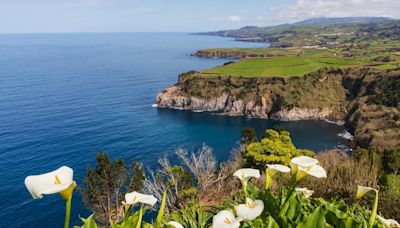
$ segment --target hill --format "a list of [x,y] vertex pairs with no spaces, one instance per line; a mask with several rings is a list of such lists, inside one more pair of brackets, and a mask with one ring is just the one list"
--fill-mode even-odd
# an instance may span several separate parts
[[309,46],[330,47],[339,44],[350,44],[364,40],[378,40],[383,38],[400,41],[400,20],[381,17],[348,17],[346,18],[315,18],[302,21],[291,24],[284,24],[275,26],[263,27],[248,26],[235,30],[226,30],[202,33],[197,33],[197,35],[214,35],[226,37],[232,37],[238,40],[265,42],[270,43],[271,47],[300,47]]

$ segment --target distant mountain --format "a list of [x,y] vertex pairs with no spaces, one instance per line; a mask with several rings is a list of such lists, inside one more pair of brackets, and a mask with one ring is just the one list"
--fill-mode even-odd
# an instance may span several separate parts
[[[246,41],[269,42],[271,47],[288,47],[311,46],[319,46],[326,47],[346,42],[351,43],[356,40],[371,39],[385,39],[400,40],[400,20],[384,17],[353,17],[331,18],[319,17],[321,18],[313,18],[290,24],[283,24],[275,26],[262,27],[250,26],[243,27],[235,30],[225,30],[202,33],[198,33],[195,35],[213,35],[227,37],[232,37],[238,40]],[[344,38],[338,38],[342,36]]]
[[292,24],[292,25],[299,26],[325,26],[330,25],[349,24],[363,24],[376,23],[380,23],[394,21],[394,19],[387,17],[346,17],[332,18],[320,17],[318,18],[313,18],[297,22]]

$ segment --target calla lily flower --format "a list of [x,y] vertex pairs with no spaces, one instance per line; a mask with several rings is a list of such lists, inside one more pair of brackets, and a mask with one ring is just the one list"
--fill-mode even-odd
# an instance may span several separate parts
[[303,194],[304,197],[307,198],[311,197],[311,195],[315,192],[312,190],[310,190],[306,188],[295,188],[295,192],[296,191]]
[[379,192],[378,190],[370,187],[360,186],[358,186],[356,197],[356,201],[357,200],[361,199],[364,195],[371,191],[374,191],[375,193],[375,198],[373,207],[369,223],[369,226],[372,227],[375,221],[375,219],[377,215],[378,206]]
[[124,204],[129,205],[134,205],[138,203],[147,204],[153,206],[156,204],[157,200],[153,195],[142,194],[135,191],[130,193],[125,194],[125,202],[121,202]]
[[64,228],[69,228],[71,205],[73,191],[76,186],[76,182],[73,179],[73,170],[67,166],[63,166],[58,169],[54,171],[47,173],[39,175],[32,175],[25,178],[25,185],[28,190],[34,199],[42,198],[43,195],[59,193],[64,200],[66,205],[66,211],[64,224]]
[[239,228],[240,226],[240,222],[243,220],[240,218],[235,218],[234,214],[231,212],[226,210],[222,210],[224,211],[221,211],[213,217],[213,228]]
[[356,201],[357,200],[361,199],[364,195],[371,191],[373,191],[377,192],[377,190],[373,188],[369,187],[362,186],[358,186],[356,197]]
[[237,177],[241,180],[244,192],[246,196],[248,195],[247,190],[247,184],[249,179],[253,177],[255,178],[259,178],[261,175],[259,170],[258,169],[244,168],[236,171],[233,175]]
[[290,172],[290,168],[286,166],[279,164],[267,164],[265,186],[266,191],[272,187],[272,180],[275,175],[279,172],[285,173],[289,173]]
[[277,172],[288,173],[292,170],[288,167],[283,165],[277,164],[269,164],[267,165],[269,172],[269,173],[271,176],[271,177],[275,176]]
[[292,175],[296,174],[296,180],[297,182],[304,178],[305,176],[309,175],[313,176],[317,178],[326,178],[327,176],[326,172],[324,168],[320,166],[318,160],[315,159],[307,156],[299,156],[301,157],[296,157],[292,159],[290,164],[292,169]]
[[246,182],[247,183],[249,179],[253,177],[255,178],[259,178],[261,175],[259,170],[258,169],[244,168],[236,171],[233,175],[239,178],[242,182]]
[[237,215],[245,220],[253,220],[259,216],[260,216],[264,209],[264,205],[263,201],[259,200],[257,200],[253,201],[252,199],[248,198],[246,198],[246,203],[244,204],[240,204],[235,207],[236,213]]
[[171,221],[166,224],[174,228],[184,228],[183,225],[180,224],[180,223],[173,221]]
[[396,228],[400,227],[400,225],[396,220],[392,219],[386,219],[381,216],[377,215],[377,219],[383,223],[385,227],[390,228]]
[[298,166],[298,172],[297,170],[296,180],[299,181],[305,177],[305,176],[309,175],[313,176],[317,178],[326,178],[327,176],[325,169],[319,165],[313,165],[313,166],[306,168],[301,167],[303,166]]
[[54,171],[47,173],[39,175],[32,175],[25,178],[25,185],[28,190],[34,199],[42,198],[43,195],[59,193],[62,195],[65,200],[67,200],[71,193],[72,195],[72,190],[67,190],[73,185],[72,189],[77,185],[73,180],[73,170],[67,166],[63,166],[58,169]]
[[297,174],[297,168],[300,166],[304,168],[310,167],[318,164],[319,163],[318,160],[307,156],[298,156],[300,157],[296,157],[292,159],[291,160],[290,164],[291,168],[291,172],[293,176],[296,172]]

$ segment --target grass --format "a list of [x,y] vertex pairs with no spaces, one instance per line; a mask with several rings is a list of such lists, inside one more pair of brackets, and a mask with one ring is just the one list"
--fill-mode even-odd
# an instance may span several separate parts
[[323,67],[341,67],[359,65],[364,65],[366,62],[355,60],[348,60],[340,58],[326,57],[277,57],[273,58],[252,58],[242,59],[238,62],[223,66],[219,66],[212,69],[207,69],[201,72],[200,71],[200,76],[232,76],[255,77],[287,76],[302,76],[306,73],[316,70]]

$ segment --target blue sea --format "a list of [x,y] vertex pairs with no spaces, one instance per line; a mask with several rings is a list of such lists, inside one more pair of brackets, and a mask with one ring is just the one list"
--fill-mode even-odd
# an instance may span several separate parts
[[[0,35],[0,206],[0,227],[34,227],[55,228],[63,226],[64,204],[58,195],[50,195],[38,200],[33,200],[24,185],[24,178],[28,175],[51,171],[63,165],[67,165],[74,169],[75,180],[81,185],[87,165],[93,166],[96,153],[102,150],[115,159],[120,158],[140,161],[145,167],[156,168],[159,157],[166,155],[173,159],[175,150],[181,147],[191,150],[195,150],[204,143],[212,147],[220,161],[227,159],[233,148],[237,147],[241,129],[248,126],[255,128],[260,135],[268,128],[278,124],[286,126],[292,134],[294,143],[299,147],[319,151],[344,145],[348,142],[337,135],[345,130],[336,125],[320,121],[281,122],[269,120],[260,120],[165,109],[158,109],[153,107],[157,93],[176,82],[178,74],[191,70],[199,70],[216,66],[232,60],[224,59],[206,59],[189,56],[200,48],[225,47],[266,47],[261,43],[238,42],[228,38],[189,35],[181,33],[107,33],[105,34],[38,34]],[[76,192],[73,200],[72,225],[79,225],[79,215],[85,216],[89,214],[81,202],[79,194]]]

